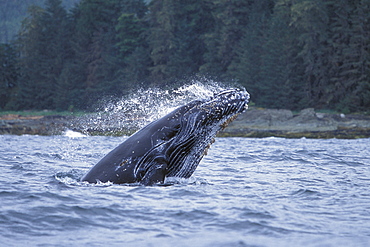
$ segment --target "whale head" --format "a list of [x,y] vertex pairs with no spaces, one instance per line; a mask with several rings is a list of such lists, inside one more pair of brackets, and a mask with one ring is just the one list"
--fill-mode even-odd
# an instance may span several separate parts
[[212,144],[217,133],[224,128],[239,114],[244,111],[247,107],[249,96],[248,92],[237,89],[230,89],[214,94],[211,98],[193,101],[180,107],[161,118],[149,124],[134,134],[112,151],[94,166],[82,179],[83,181],[94,182],[100,181],[105,182],[109,181],[115,183],[128,183],[137,182],[146,185],[163,182],[166,177],[174,177],[189,178],[193,173],[210,146]]

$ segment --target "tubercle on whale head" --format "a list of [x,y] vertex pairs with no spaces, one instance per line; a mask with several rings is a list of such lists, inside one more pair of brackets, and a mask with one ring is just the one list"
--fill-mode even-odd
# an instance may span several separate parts
[[249,93],[245,91],[243,91],[239,89],[229,89],[218,93],[213,96],[213,100],[221,101],[229,107],[233,105],[231,104],[240,104],[244,106],[244,107],[248,105],[247,104],[249,99]]
[[248,107],[249,94],[245,91],[237,89],[230,89],[217,93],[216,93],[209,99],[204,101],[200,104],[196,106],[198,113],[200,121],[205,120],[209,123],[208,119],[214,119],[215,121],[223,119],[226,122],[220,123],[226,125],[235,119],[234,115],[237,115],[242,112],[246,110]]

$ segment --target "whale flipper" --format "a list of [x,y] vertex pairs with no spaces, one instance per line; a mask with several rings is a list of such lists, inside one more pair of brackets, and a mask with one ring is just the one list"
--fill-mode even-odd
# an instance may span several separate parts
[[164,181],[167,169],[167,164],[163,163],[159,163],[157,164],[153,164],[150,168],[150,169],[145,175],[142,179],[141,182],[142,185],[152,185],[158,183],[163,183]]

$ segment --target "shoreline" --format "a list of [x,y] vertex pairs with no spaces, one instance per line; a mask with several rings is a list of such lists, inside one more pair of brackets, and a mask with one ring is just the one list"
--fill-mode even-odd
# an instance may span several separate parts
[[[347,115],[341,114],[321,113],[317,112],[312,108],[305,109],[295,115],[291,110],[277,109],[267,109],[252,107],[245,112],[241,114],[225,129],[218,134],[219,137],[255,137],[259,138],[266,137],[303,138],[321,138],[325,139],[332,138],[345,139],[366,138],[370,138],[370,115],[352,114]],[[47,115],[49,116],[24,116],[13,114],[0,116],[0,134],[19,135],[29,134],[30,135],[62,135],[67,129],[89,135],[103,135],[114,136],[129,135],[137,130],[133,120],[120,121],[118,116],[115,118],[111,116],[106,120],[95,120],[97,115],[75,116]]]
[[325,139],[334,138],[343,139],[370,138],[370,116],[361,114],[350,114],[346,115],[342,114],[322,113],[317,112],[312,108],[303,109],[297,114],[293,114],[291,110],[277,109],[265,109],[252,107],[242,114],[223,131],[219,136],[260,137],[269,137],[271,136],[289,138],[320,138]]

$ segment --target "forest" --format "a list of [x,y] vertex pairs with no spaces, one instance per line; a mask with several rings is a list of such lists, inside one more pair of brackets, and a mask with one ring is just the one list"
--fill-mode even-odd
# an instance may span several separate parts
[[[121,97],[140,87],[174,87],[195,79],[227,82],[246,88],[251,95],[251,102],[260,107],[298,110],[309,107],[346,112],[370,112],[370,0],[153,0],[92,0],[70,1],[66,4],[60,0],[47,0],[42,3],[30,6],[14,38],[1,38],[0,51],[0,110],[33,110],[40,109],[63,110],[90,110],[96,102],[104,97]],[[5,28],[0,27],[3,37]]]

